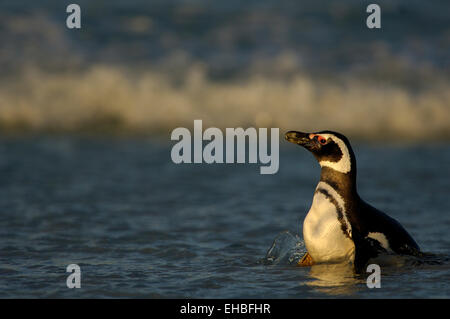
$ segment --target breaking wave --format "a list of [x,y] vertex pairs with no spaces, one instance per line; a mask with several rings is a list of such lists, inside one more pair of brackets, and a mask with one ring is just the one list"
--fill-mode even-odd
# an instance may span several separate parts
[[117,66],[94,65],[82,71],[52,73],[31,67],[13,78],[3,78],[0,88],[0,131],[5,132],[91,132],[166,133],[179,126],[192,127],[194,119],[202,119],[205,126],[226,127],[279,127],[283,129],[298,129],[316,131],[323,129],[332,129],[362,138],[377,139],[390,138],[412,140],[434,138],[445,140],[450,138],[450,84],[444,82],[427,89],[413,92],[405,88],[393,86],[378,87],[353,79],[340,82],[316,80],[305,74],[298,74],[290,80],[284,80],[258,76],[231,82],[210,80],[201,66],[193,65],[180,82],[174,81],[166,74],[150,70],[139,71]]

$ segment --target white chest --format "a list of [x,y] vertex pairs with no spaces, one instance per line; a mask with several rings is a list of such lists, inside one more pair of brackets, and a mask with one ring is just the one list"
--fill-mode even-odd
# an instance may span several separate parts
[[342,199],[328,184],[322,182],[318,185],[317,189],[325,190],[326,194],[317,191],[314,197],[312,205],[304,221],[303,228],[303,235],[306,247],[313,260],[318,263],[325,262],[339,262],[348,260],[353,262],[354,258],[354,243],[349,237],[351,234],[351,227],[347,220],[343,217],[343,221],[346,225],[348,230],[347,235],[343,232],[341,223],[338,218],[338,208],[343,213],[344,206]]

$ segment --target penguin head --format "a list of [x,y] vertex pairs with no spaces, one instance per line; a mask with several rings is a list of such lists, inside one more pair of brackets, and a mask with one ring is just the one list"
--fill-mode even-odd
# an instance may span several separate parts
[[318,161],[321,167],[328,167],[344,174],[356,169],[356,163],[354,154],[348,139],[343,135],[339,133],[331,131],[324,131],[313,133],[306,133],[295,131],[290,131],[285,134],[286,141],[302,146],[311,152]]

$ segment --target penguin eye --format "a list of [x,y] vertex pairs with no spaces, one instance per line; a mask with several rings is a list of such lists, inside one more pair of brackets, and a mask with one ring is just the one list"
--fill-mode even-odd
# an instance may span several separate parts
[[327,143],[327,139],[321,136],[318,136],[318,140],[321,145],[325,145]]

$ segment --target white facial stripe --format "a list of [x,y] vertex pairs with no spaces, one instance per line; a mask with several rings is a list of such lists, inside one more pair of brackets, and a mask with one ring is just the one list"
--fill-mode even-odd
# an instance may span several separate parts
[[339,172],[344,173],[348,173],[351,169],[351,160],[349,152],[347,147],[343,141],[335,136],[330,134],[319,134],[322,136],[328,139],[329,138],[333,140],[339,147],[342,153],[342,157],[338,162],[324,161],[319,162],[319,163],[323,168],[325,166],[333,169]]
[[345,213],[345,203],[343,199],[335,189],[331,186],[325,182],[319,182],[315,190],[322,189],[328,192],[336,201],[339,207],[342,212],[344,221],[347,227],[348,233],[349,236],[352,237],[352,230],[351,225],[348,220]]
[[389,251],[391,250],[390,247],[389,243],[385,235],[381,233],[377,232],[371,232],[366,236],[369,238],[371,238],[378,241],[383,248]]

